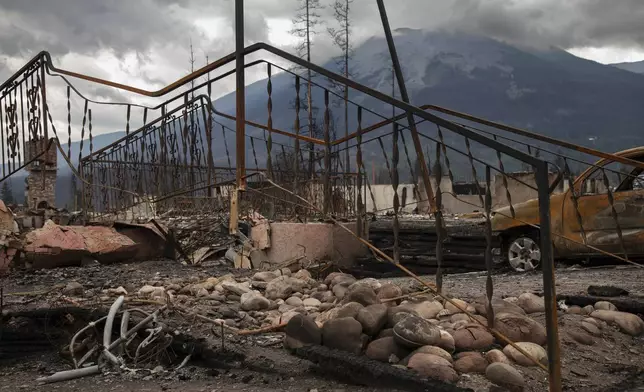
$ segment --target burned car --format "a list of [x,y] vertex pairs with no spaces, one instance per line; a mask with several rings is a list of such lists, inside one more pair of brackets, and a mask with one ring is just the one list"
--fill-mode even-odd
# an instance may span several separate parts
[[[606,257],[614,254],[622,256],[637,257],[644,257],[644,186],[643,169],[639,167],[631,167],[606,159],[602,159],[589,167],[572,181],[572,186],[566,180],[562,193],[550,194],[551,235],[555,258],[589,260],[594,257]],[[540,225],[538,199],[533,199],[514,205],[514,219],[509,206],[495,210],[492,219],[492,229],[501,239],[501,254],[515,271],[526,271],[536,269],[541,261],[541,245],[539,239],[539,230],[533,225]],[[644,146],[615,153],[616,155],[640,162],[644,162]],[[561,181],[563,176],[559,175],[556,181]]]

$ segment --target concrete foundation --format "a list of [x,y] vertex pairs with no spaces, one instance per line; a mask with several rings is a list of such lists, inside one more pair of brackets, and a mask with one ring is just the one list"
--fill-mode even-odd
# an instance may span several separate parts
[[[259,225],[251,228],[250,238],[257,245],[269,246],[264,249],[269,263],[278,264],[302,256],[311,261],[322,260],[332,260],[338,264],[347,266],[352,264],[356,257],[368,254],[368,249],[354,236],[340,227],[329,223],[308,223],[274,222],[267,225]],[[351,231],[355,232],[356,226],[355,221],[345,224]]]

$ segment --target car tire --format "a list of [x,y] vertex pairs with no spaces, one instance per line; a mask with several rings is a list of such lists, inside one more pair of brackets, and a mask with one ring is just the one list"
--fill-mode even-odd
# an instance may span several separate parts
[[530,233],[522,233],[522,234],[511,237],[506,241],[504,241],[504,246],[503,248],[504,256],[510,267],[517,272],[526,272],[535,270],[541,266],[541,250],[538,235]]

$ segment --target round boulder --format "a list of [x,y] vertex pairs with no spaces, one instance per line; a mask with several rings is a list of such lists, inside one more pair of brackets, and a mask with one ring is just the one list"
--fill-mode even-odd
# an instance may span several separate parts
[[376,336],[380,332],[387,322],[387,306],[383,304],[374,304],[363,308],[359,309],[356,318],[362,325],[364,333],[370,336]]
[[241,295],[240,299],[241,309],[248,311],[253,311],[264,310],[269,308],[271,304],[270,300],[267,299],[258,292],[249,292]]
[[570,330],[571,331],[567,331],[568,336],[573,340],[578,343],[585,345],[594,345],[595,342],[593,337],[591,335],[584,331]]
[[302,306],[302,299],[298,297],[290,297],[285,300],[285,304],[296,307],[298,307]]
[[392,328],[400,321],[410,315],[414,315],[418,316],[415,310],[411,309],[407,304],[401,305],[388,308],[387,321],[387,326]]
[[358,321],[350,317],[344,317],[327,321],[322,328],[322,341],[324,346],[331,348],[358,354],[361,352],[363,344],[362,335],[362,326]]
[[608,310],[595,310],[590,316],[609,323],[613,323],[619,326],[622,331],[632,336],[640,336],[644,331],[644,321],[634,314],[624,312]]
[[453,335],[448,332],[444,330],[440,330],[440,339],[438,343],[435,345],[443,349],[449,353],[453,353],[455,350],[455,341]]
[[510,313],[500,313],[495,316],[495,328],[502,334],[512,341],[517,342],[533,342],[540,346],[546,344],[547,336],[545,327],[536,321],[526,316]]
[[[390,283],[384,283],[377,291],[377,298],[381,301],[399,297],[402,296],[402,289],[398,286],[394,284]],[[387,302],[395,305],[395,301],[387,301]]]
[[603,310],[616,311],[618,310],[616,306],[610,302],[606,301],[599,301],[594,304],[594,309],[597,310]]
[[339,274],[334,277],[330,282],[330,284],[325,280],[325,284],[329,285],[329,287],[333,288],[337,285],[341,285],[348,288],[351,285],[356,282],[356,278],[351,275],[347,274]]
[[581,310],[580,314],[586,315],[590,315],[595,309],[592,305],[588,305],[584,307]]
[[422,346],[414,351],[401,362],[405,365],[407,365],[411,357],[416,354],[429,354],[437,356],[443,358],[449,362],[450,364],[453,363],[453,359],[451,355],[446,351],[439,347],[433,346]]
[[432,319],[436,318],[439,313],[444,309],[442,305],[439,301],[421,301],[423,302],[408,303],[403,304],[412,309],[421,317],[428,319]]
[[267,298],[272,300],[281,299],[286,299],[290,297],[293,293],[301,292],[304,288],[307,283],[299,279],[294,278],[287,276],[281,276],[268,282],[265,294]]
[[254,281],[269,282],[274,279],[276,279],[279,275],[274,272],[268,271],[261,271],[263,272],[258,272],[253,275],[252,280]]
[[302,301],[303,306],[308,307],[312,307],[319,308],[321,305],[321,301],[317,300],[319,299],[312,298],[308,298]]
[[545,312],[545,303],[543,298],[531,293],[522,293],[518,298],[517,304],[528,314],[540,312]]
[[393,337],[384,337],[373,341],[368,345],[365,354],[368,358],[382,362],[388,362],[392,355],[400,359],[406,357],[409,353],[409,349],[398,344]]
[[438,356],[430,354],[419,353],[410,357],[407,366],[421,375],[428,378],[439,380],[445,382],[455,383],[458,379],[458,375],[452,366],[450,362]]
[[434,345],[440,341],[440,329],[419,316],[411,315],[398,322],[394,327],[394,337],[398,343],[404,346],[412,348],[416,348],[427,345]]
[[[515,304],[499,298],[492,298],[492,306],[495,314],[504,313],[513,313],[523,315],[525,315],[525,312],[522,308]],[[487,297],[483,296],[478,298],[474,304],[477,313],[484,316],[487,315],[486,305],[487,301]]]
[[312,279],[312,275],[311,274],[308,270],[304,269],[301,269],[291,276],[294,278],[299,279],[305,281]]
[[484,374],[488,365],[488,361],[484,358],[482,354],[477,352],[472,352],[471,355],[462,356],[454,362],[454,367],[457,372],[462,373],[475,373]]
[[581,328],[584,330],[588,333],[594,336],[601,336],[601,331],[597,325],[597,324],[590,322],[586,321],[586,319],[581,321]]
[[494,337],[486,330],[482,327],[472,324],[467,326],[454,332],[453,336],[455,344],[455,348],[460,351],[464,351],[483,350],[489,348],[494,342]]
[[[531,357],[541,363],[547,363],[547,354],[545,349],[540,345],[530,342],[519,342],[515,344],[524,351]],[[524,366],[537,366],[534,362],[516,349],[511,345],[507,345],[503,350],[504,354],[518,364]]]
[[337,318],[347,317],[356,318],[359,311],[359,310],[364,308],[365,307],[361,304],[356,302],[350,302],[343,305],[339,308],[338,309]]
[[364,306],[367,306],[379,303],[379,301],[374,290],[367,285],[357,285],[355,284],[348,288],[343,298],[343,302],[355,302],[359,303]]
[[381,288],[382,284],[377,279],[373,278],[365,278],[355,281],[350,287],[349,285],[349,289],[351,289],[355,286],[365,286],[370,288],[376,292]]
[[381,330],[377,337],[379,339],[385,337],[392,337],[394,336],[393,332],[393,328],[389,328]]
[[525,384],[524,378],[520,372],[510,365],[500,362],[496,362],[489,365],[488,366],[485,371],[486,378],[493,383],[504,388],[511,392],[518,392],[523,391]]
[[[471,312],[475,311],[475,308],[471,306],[465,301],[455,298],[450,301],[446,301],[445,304],[444,308],[451,314],[463,313],[464,310]],[[452,304],[455,303],[456,305]]]
[[299,314],[295,314],[288,322],[285,328],[285,335],[284,344],[285,348],[292,350],[302,347],[312,345],[320,345],[322,341],[322,333],[315,321],[309,317]]
[[486,360],[490,363],[494,363],[498,362],[503,363],[510,365],[511,364],[510,360],[507,357],[502,351],[497,349],[493,349],[493,350],[488,351],[485,355]]

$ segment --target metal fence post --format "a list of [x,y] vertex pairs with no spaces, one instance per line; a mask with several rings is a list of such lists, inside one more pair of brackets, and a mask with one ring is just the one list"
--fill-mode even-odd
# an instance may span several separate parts
[[551,237],[550,214],[550,201],[548,171],[548,164],[544,160],[534,166],[539,199],[540,227],[541,254],[542,262],[544,297],[546,316],[547,342],[548,363],[550,392],[558,392],[562,391],[561,378],[560,352],[557,319],[557,310],[555,286],[554,264]]

